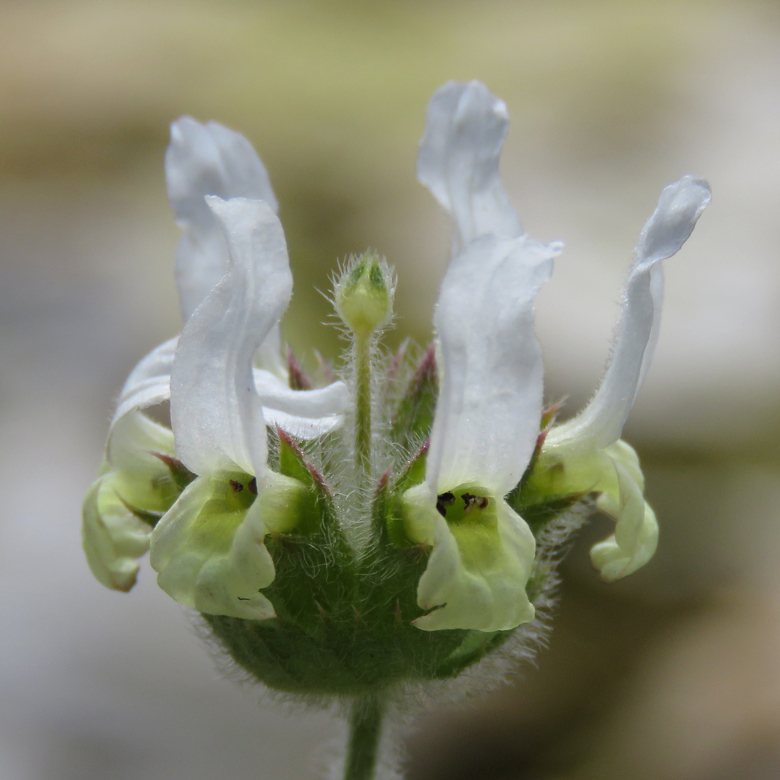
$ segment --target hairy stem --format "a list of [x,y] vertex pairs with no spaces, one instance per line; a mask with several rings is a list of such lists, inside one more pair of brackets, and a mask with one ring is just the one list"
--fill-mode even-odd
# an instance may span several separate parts
[[372,397],[371,386],[371,336],[364,337],[356,334],[355,339],[356,378],[356,401],[355,434],[356,465],[358,473],[358,482],[361,488],[366,488],[370,481],[371,475],[371,459],[372,439],[371,416]]
[[379,698],[369,694],[355,699],[352,705],[349,724],[349,739],[344,780],[374,780],[383,719],[383,705]]

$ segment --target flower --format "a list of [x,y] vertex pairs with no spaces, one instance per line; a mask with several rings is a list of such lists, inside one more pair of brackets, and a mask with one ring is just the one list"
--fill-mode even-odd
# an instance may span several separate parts
[[443,282],[434,316],[443,379],[433,420],[424,481],[405,495],[409,536],[434,548],[418,589],[419,604],[425,609],[439,608],[414,622],[421,629],[468,628],[490,631],[511,629],[533,617],[534,611],[525,590],[535,556],[535,539],[526,522],[503,499],[519,482],[534,450],[542,408],[543,378],[541,352],[534,334],[533,301],[542,284],[551,276],[553,258],[560,252],[561,244],[543,245],[527,237],[501,185],[498,168],[500,150],[508,127],[507,107],[480,83],[462,84],[451,82],[439,90],[429,102],[426,128],[418,160],[418,176],[446,210],[454,222],[453,256]]
[[585,409],[572,420],[551,429],[544,440],[534,481],[546,481],[542,492],[564,494],[591,491],[600,492],[597,507],[617,521],[615,534],[592,548],[591,559],[605,580],[613,581],[632,573],[649,561],[657,547],[658,529],[654,512],[643,499],[644,481],[636,452],[619,437],[651,361],[658,335],[663,294],[663,273],[661,261],[674,255],[689,237],[699,217],[710,200],[710,190],[705,180],[692,176],[685,176],[663,190],[657,207],[641,233],[625,288],[623,308],[612,356],[598,391]]
[[205,199],[223,227],[230,257],[229,271],[190,315],[179,340],[171,373],[171,419],[178,456],[189,470],[198,475],[153,531],[151,561],[161,588],[181,603],[201,611],[252,619],[274,617],[273,606],[260,591],[274,580],[274,565],[264,543],[268,514],[264,510],[268,503],[280,502],[286,511],[270,515],[279,530],[286,530],[287,512],[292,513],[305,488],[299,481],[273,472],[268,468],[267,435],[262,400],[255,383],[253,359],[286,309],[292,294],[292,280],[282,226],[266,201],[235,198],[225,201],[214,195]]
[[[434,312],[435,342],[415,366],[404,345],[396,356],[385,357],[377,345],[392,319],[394,278],[386,262],[373,251],[348,260],[335,282],[334,303],[350,342],[340,380],[317,389],[299,390],[298,367],[281,361],[279,323],[293,292],[286,243],[265,168],[245,138],[219,125],[185,118],[174,124],[166,162],[169,195],[183,232],[177,255],[177,277],[185,322],[181,335],[148,354],[129,375],[110,428],[105,463],[84,505],[84,543],[90,565],[103,585],[129,591],[147,548],[161,589],[202,615],[215,638],[246,672],[272,687],[292,693],[367,696],[410,682],[453,678],[523,632],[554,582],[552,548],[574,530],[592,503],[616,520],[615,534],[592,549],[592,560],[607,581],[627,575],[647,562],[656,548],[657,523],[643,496],[643,477],[635,451],[619,437],[651,358],[658,330],[662,288],[661,263],[681,248],[710,197],[706,182],[688,175],[666,189],[640,237],[628,282],[613,357],[592,402],[576,418],[556,426],[556,408],[543,409],[543,359],[534,332],[534,298],[550,276],[561,243],[542,244],[527,236],[501,184],[498,161],[508,126],[506,106],[478,82],[448,83],[433,95],[418,159],[418,177],[449,215],[453,225],[452,255]],[[151,421],[142,410],[169,399],[171,428]]]
[[173,504],[190,477],[183,468],[178,468],[172,431],[136,411],[131,411],[121,417],[112,428],[106,448],[106,457],[98,479],[90,488],[84,501],[83,522],[83,543],[89,565],[96,578],[106,587],[127,592],[134,586],[139,568],[138,560],[148,551],[152,529],[156,523]]
[[[265,168],[249,142],[241,135],[215,122],[203,125],[189,117],[183,117],[171,126],[171,140],[166,155],[166,177],[170,201],[183,232],[177,250],[176,275],[182,313],[185,324],[230,268],[230,253],[223,223],[206,200],[207,196],[217,196],[224,199],[245,198],[260,200],[275,214],[277,205]],[[302,438],[318,436],[340,425],[347,400],[347,389],[341,381],[316,390],[294,391],[287,386],[287,370],[281,359],[279,324],[275,321],[253,358],[254,380],[263,403],[265,416],[270,423],[279,423]],[[121,393],[112,422],[112,428],[125,413],[157,404],[170,398],[170,378],[178,337],[162,344],[142,359],[130,375]]]
[[[170,439],[170,443],[154,442],[154,450],[172,456],[181,449],[181,440],[174,449],[172,431],[153,424],[137,412],[171,399],[171,378],[177,354],[179,366],[193,366],[181,355],[192,352],[191,341],[196,338],[195,351],[209,348],[193,335],[199,321],[201,337],[212,327],[202,311],[190,326],[191,318],[224,278],[223,293],[229,285],[251,280],[262,286],[268,281],[252,273],[253,258],[242,257],[245,264],[243,277],[237,268],[230,275],[232,246],[226,233],[239,219],[237,203],[221,208],[216,201],[207,203],[207,197],[223,196],[229,199],[249,196],[266,205],[263,217],[266,233],[275,235],[279,263],[289,272],[284,236],[275,214],[277,204],[265,168],[246,138],[213,121],[205,125],[185,116],[171,126],[171,142],[166,153],[166,176],[171,203],[183,232],[177,251],[177,281],[187,337],[182,351],[179,336],[165,342],[144,357],[132,371],[121,392],[109,430],[107,450],[101,478],[92,487],[85,503],[83,538],[92,572],[104,585],[127,591],[134,585],[138,568],[135,561],[149,551],[153,525],[138,518],[161,509],[159,498],[148,495],[149,469],[128,467],[128,457],[138,466],[149,458],[143,436]],[[294,390],[288,386],[287,370],[281,359],[279,320],[289,301],[291,290],[275,290],[276,313],[248,363],[266,423],[278,424],[300,438],[319,436],[341,425],[348,398],[346,386],[340,380],[320,389]],[[217,397],[210,424],[221,414],[230,416],[227,402]],[[152,459],[156,479],[167,478],[170,470],[163,461]],[[197,364],[190,379],[183,379],[180,394],[187,394],[186,382],[200,383],[195,374],[204,367]],[[179,428],[177,438],[187,437],[186,426]],[[249,465],[245,457],[233,467]],[[107,571],[123,572],[109,577]],[[134,422],[125,425],[127,416]]]

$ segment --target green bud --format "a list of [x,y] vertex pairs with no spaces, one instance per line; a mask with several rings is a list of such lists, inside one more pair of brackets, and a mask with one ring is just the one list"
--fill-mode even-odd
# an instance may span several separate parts
[[372,252],[368,252],[356,258],[352,258],[335,286],[335,304],[338,314],[346,325],[358,336],[367,337],[385,324],[392,317],[393,309],[394,281],[385,260]]

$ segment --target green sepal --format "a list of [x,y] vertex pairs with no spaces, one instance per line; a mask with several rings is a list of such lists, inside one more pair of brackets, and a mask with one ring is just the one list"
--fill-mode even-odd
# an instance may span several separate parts
[[388,469],[378,482],[372,505],[372,521],[373,543],[379,545],[395,542],[392,530],[388,523],[391,518],[391,504],[393,497],[390,489],[391,469]]
[[430,442],[426,441],[406,464],[400,474],[393,481],[387,473],[379,483],[373,505],[372,515],[375,537],[381,542],[386,542],[399,547],[414,546],[416,543],[409,539],[404,526],[402,507],[402,497],[406,490],[424,481],[427,454]]
[[438,378],[435,353],[435,347],[431,345],[420,362],[396,408],[391,421],[391,438],[403,447],[427,438],[430,433],[438,392]]
[[[566,399],[563,399],[543,409],[540,424],[540,430],[536,440],[534,449],[531,457],[523,475],[517,486],[513,489],[512,493],[519,493],[524,487],[529,478],[533,474],[543,448],[547,435],[554,424],[558,414]],[[507,500],[512,506],[511,502],[507,496]]]
[[188,469],[179,459],[161,452],[151,451],[151,454],[164,463],[168,467],[171,477],[181,493],[197,476]]
[[313,386],[311,380],[298,361],[289,345],[287,351],[288,385],[293,390],[311,390]]
[[307,489],[306,498],[299,503],[300,518],[295,527],[295,533],[301,535],[312,535],[318,532],[322,523],[332,524],[336,522],[332,506],[332,497],[322,476],[313,465],[309,463],[299,445],[282,428],[277,428],[279,443],[278,453],[279,461],[279,474],[299,480]]
[[541,457],[546,438],[563,404],[562,400],[543,409],[539,432],[533,453],[528,465],[519,483],[505,498],[510,507],[524,519],[536,537],[554,520],[588,496],[588,491],[561,491],[556,487],[561,484],[556,474],[547,474],[548,469],[555,470],[564,468],[563,464],[551,463]]
[[[525,503],[522,492],[512,492],[507,497],[507,502],[527,523],[536,537],[554,520],[587,497],[588,493],[577,493],[542,499],[535,503]],[[530,500],[525,496],[526,501]]]
[[458,676],[462,671],[480,660],[502,645],[515,632],[511,631],[484,632],[476,630],[465,631],[465,636],[458,648],[437,668],[435,675],[437,679],[447,679]]
[[153,529],[163,516],[166,512],[160,511],[145,510],[133,506],[120,495],[116,494],[118,498],[128,511],[132,513],[134,516],[148,525]]
[[324,616],[330,615],[352,586],[354,555],[338,522],[331,494],[322,476],[306,458],[305,454],[293,439],[281,429],[277,429],[279,441],[279,473],[297,480],[306,487],[306,497],[300,504],[300,519],[295,527],[283,532],[270,532],[266,539],[266,546],[272,556],[276,572],[274,582],[263,592],[272,602],[280,620],[294,625],[311,636],[321,635]]
[[402,493],[414,486],[423,482],[425,478],[426,461],[430,442],[427,439],[407,463],[399,475],[395,484],[395,488],[398,493]]

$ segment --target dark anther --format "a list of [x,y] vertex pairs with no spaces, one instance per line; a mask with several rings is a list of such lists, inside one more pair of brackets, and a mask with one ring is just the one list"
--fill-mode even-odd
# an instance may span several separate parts
[[488,498],[468,493],[463,493],[462,496],[465,506],[465,513],[467,514],[475,508],[484,509],[488,506],[489,501]]
[[250,599],[251,598],[240,597],[236,597],[241,601],[249,601]]
[[253,478],[249,481],[248,486],[249,491],[255,495],[257,495],[257,481],[255,477],[251,477]]
[[446,517],[446,507],[450,506],[455,503],[455,497],[453,493],[449,492],[445,492],[437,497],[437,505],[436,503],[437,511],[444,517]]
[[240,492],[244,489],[244,485],[242,483],[235,480],[230,480],[229,483],[232,488],[236,493]]

